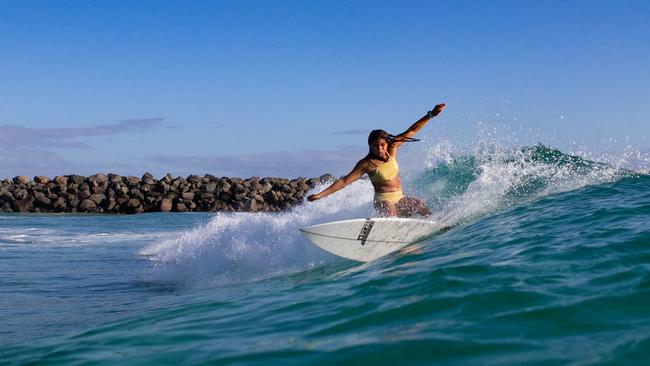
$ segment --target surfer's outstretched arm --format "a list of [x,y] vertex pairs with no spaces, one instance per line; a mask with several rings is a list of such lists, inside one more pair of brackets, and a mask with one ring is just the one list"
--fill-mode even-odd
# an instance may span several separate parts
[[445,103],[441,103],[436,105],[433,109],[421,118],[412,124],[407,130],[400,134],[396,136],[393,143],[394,147],[397,147],[404,143],[402,140],[406,138],[410,138],[414,136],[419,130],[423,128],[430,119],[436,116],[444,109],[446,105]]
[[322,191],[316,194],[312,194],[306,198],[311,202],[320,199],[329,195],[343,188],[353,182],[357,180],[365,173],[367,161],[361,160],[355,166],[352,171],[342,178],[336,181],[328,187]]

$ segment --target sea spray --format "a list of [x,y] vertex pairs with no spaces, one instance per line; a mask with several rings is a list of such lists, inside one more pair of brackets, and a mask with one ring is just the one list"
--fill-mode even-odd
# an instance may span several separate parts
[[428,203],[435,208],[437,219],[448,224],[455,224],[472,221],[491,213],[553,194],[574,190],[586,186],[610,182],[633,173],[620,168],[605,164],[593,162],[574,156],[562,153],[558,150],[541,145],[531,147],[508,150],[498,147],[479,152],[471,156],[455,156],[446,153],[445,159],[421,174],[417,181],[424,191],[428,190]]
[[[368,216],[372,214],[372,188],[368,180],[360,180],[341,191],[324,199],[297,207],[288,212],[278,213],[217,213],[209,222],[142,249],[139,254],[146,256],[153,262],[157,264],[158,280],[164,282],[175,282],[185,286],[204,286],[256,279],[303,270],[336,258],[307,243],[306,239],[299,233],[299,228],[321,222]],[[327,185],[321,184],[314,191],[322,190]]]

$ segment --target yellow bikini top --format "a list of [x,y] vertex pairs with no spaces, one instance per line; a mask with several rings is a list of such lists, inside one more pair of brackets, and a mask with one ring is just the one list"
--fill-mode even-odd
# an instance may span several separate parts
[[388,161],[377,167],[376,171],[371,175],[369,177],[372,183],[383,183],[389,181],[393,179],[397,176],[399,171],[399,167],[396,160],[391,156]]

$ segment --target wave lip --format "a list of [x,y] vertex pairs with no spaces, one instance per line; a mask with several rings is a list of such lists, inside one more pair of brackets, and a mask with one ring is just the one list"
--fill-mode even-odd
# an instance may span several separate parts
[[436,209],[449,224],[471,221],[492,213],[550,195],[579,189],[586,186],[610,183],[637,173],[610,165],[591,161],[541,145],[531,147],[509,150],[496,149],[485,151],[472,155],[448,156],[446,160],[433,165],[419,176],[416,183],[428,198],[428,203]]

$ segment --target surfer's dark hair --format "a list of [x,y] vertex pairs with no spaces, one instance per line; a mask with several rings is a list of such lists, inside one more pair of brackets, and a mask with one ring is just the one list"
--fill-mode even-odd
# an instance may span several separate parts
[[369,144],[377,140],[382,139],[386,140],[388,143],[392,142],[390,136],[392,136],[385,131],[381,129],[377,129],[371,131],[368,137],[368,144]]
[[411,137],[399,138],[395,137],[397,136],[392,135],[381,129],[377,129],[371,131],[368,137],[368,144],[369,144],[380,139],[384,139],[389,145],[395,142],[414,142],[419,141],[419,139],[409,138]]

